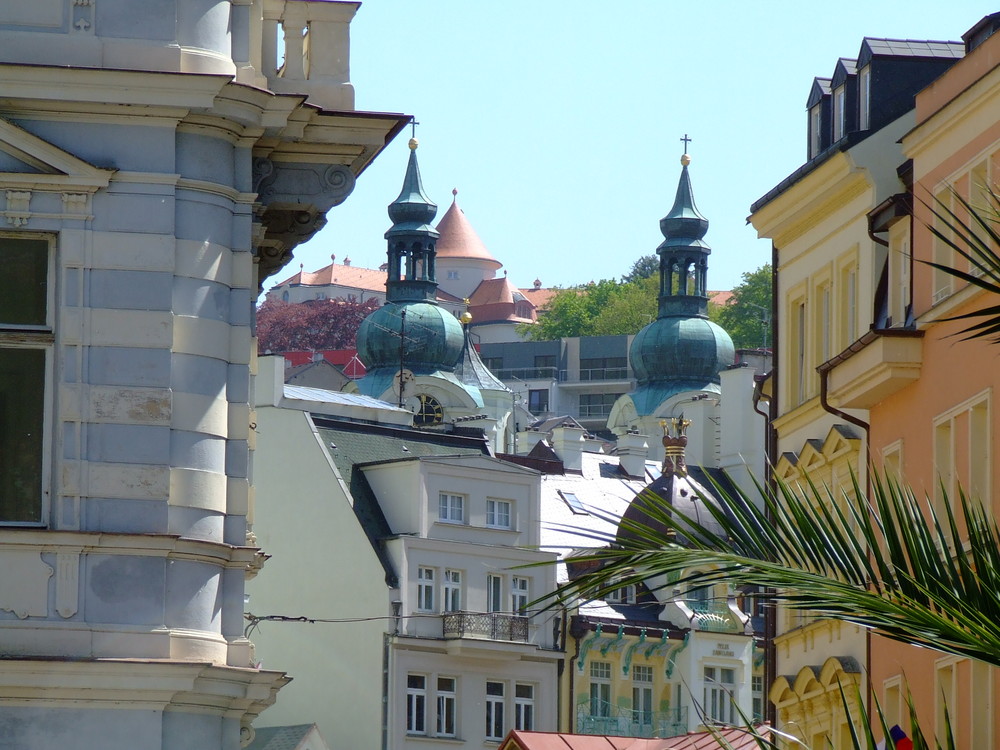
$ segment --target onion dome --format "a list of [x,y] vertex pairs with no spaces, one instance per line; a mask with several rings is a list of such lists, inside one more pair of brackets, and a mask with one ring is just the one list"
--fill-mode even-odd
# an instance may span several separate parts
[[416,153],[418,142],[414,137],[409,142],[410,154],[408,164],[400,194],[388,207],[388,214],[394,225],[384,234],[386,239],[403,233],[415,231],[425,233],[429,236],[437,237],[437,231],[430,225],[437,213],[437,205],[424,193]]
[[388,303],[372,313],[362,322],[357,335],[358,355],[369,371],[383,367],[399,369],[401,365],[417,374],[440,370],[451,371],[462,357],[464,337],[461,325],[453,315],[439,306],[429,303],[414,303],[400,304]]

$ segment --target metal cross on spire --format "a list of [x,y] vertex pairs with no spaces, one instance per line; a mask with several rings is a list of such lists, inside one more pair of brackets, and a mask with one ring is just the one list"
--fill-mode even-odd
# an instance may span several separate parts
[[411,138],[415,138],[415,132],[416,126],[421,125],[413,116],[410,123],[411,129]]
[[687,145],[692,141],[691,137],[690,139],[686,133],[685,134],[680,140],[684,143],[684,154],[687,154]]

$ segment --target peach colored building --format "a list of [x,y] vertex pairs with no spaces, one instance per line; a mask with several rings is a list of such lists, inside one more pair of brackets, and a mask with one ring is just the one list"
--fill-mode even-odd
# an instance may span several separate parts
[[[1000,461],[993,400],[1000,381],[996,345],[984,340],[962,341],[955,335],[963,325],[946,319],[998,302],[986,293],[927,266],[921,261],[937,261],[968,269],[966,262],[951,253],[929,228],[937,222],[928,204],[938,201],[963,214],[953,196],[957,193],[975,206],[986,205],[986,186],[996,187],[1000,172],[1000,38],[1000,14],[992,14],[965,34],[966,56],[916,96],[916,126],[905,135],[902,143],[912,182],[870,214],[872,233],[889,244],[884,296],[875,303],[884,305],[898,325],[871,331],[850,354],[830,368],[830,401],[838,406],[869,409],[871,456],[940,508],[942,483],[955,498],[960,487],[1000,515],[1000,473],[993,469]],[[959,748],[992,748],[1000,735],[995,699],[998,694],[997,670],[972,661],[876,640],[871,647],[871,686],[893,722],[906,718],[905,691],[911,690],[923,727],[940,733],[947,701]]]

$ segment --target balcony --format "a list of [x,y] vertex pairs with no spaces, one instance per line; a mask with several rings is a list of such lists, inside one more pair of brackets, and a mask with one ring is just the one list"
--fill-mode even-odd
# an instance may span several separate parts
[[443,635],[445,639],[466,638],[527,643],[528,639],[528,617],[501,613],[455,612],[443,614]]
[[819,367],[820,371],[826,370],[828,374],[828,400],[838,408],[870,408],[919,378],[922,360],[922,331],[903,329],[871,330],[844,351]]
[[650,712],[622,708],[602,702],[598,705],[584,704],[578,707],[576,731],[579,734],[630,737],[639,738],[667,738],[685,734],[688,730],[688,706],[683,706],[658,712]]
[[500,368],[493,371],[493,374],[502,381],[511,380],[519,380],[523,381],[534,380],[546,380],[551,381],[556,379],[558,371],[556,367],[527,367],[523,368]]
[[577,371],[565,370],[559,370],[558,379],[562,386],[587,386],[595,383],[608,382],[622,383],[631,381],[631,369],[627,366],[581,369]]

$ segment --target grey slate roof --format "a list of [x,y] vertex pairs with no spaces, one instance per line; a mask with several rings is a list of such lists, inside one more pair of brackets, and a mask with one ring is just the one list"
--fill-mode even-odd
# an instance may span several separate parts
[[490,390],[509,391],[506,385],[495,376],[486,366],[474,346],[470,343],[468,333],[466,333],[462,355],[455,367],[454,374],[459,381],[468,386],[472,386],[480,390]]
[[254,740],[247,746],[246,750],[297,750],[303,740],[316,726],[315,724],[304,724],[300,725],[256,728]]
[[381,400],[358,393],[347,393],[316,388],[286,384],[282,390],[285,398],[322,404],[336,404],[350,406],[359,406],[404,412],[405,410]]
[[[895,39],[889,39],[865,37],[863,41],[863,48],[866,44],[873,55],[955,59],[961,59],[965,53],[965,47],[963,42],[946,41]],[[858,61],[864,63],[864,54]]]

